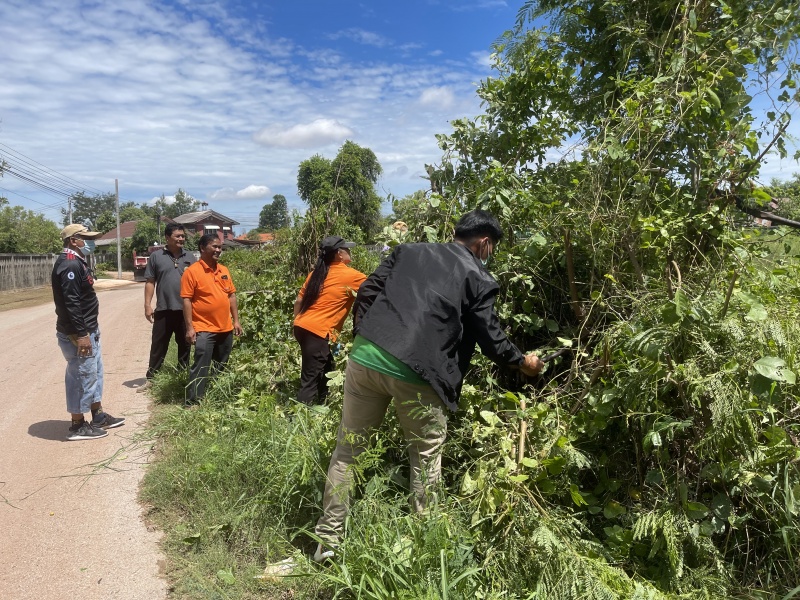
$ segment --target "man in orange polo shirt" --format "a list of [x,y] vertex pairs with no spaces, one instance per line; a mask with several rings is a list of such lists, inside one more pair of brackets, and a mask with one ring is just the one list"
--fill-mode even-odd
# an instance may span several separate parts
[[181,293],[186,331],[186,341],[195,346],[193,365],[190,369],[190,378],[187,405],[194,405],[203,397],[209,376],[221,369],[227,362],[232,348],[233,334],[240,336],[243,332],[239,322],[238,309],[233,281],[227,268],[217,262],[222,250],[222,243],[216,234],[206,234],[199,239],[200,260],[186,269],[181,280]]

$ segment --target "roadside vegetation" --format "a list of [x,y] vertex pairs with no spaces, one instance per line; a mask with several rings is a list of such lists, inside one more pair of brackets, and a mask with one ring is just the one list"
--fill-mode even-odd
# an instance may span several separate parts
[[[368,158],[359,193],[330,179],[331,163],[320,156],[306,162],[301,183],[309,211],[262,251],[225,253],[238,289],[244,336],[197,412],[180,409],[185,381],[173,373],[159,374],[154,390],[161,407],[152,428],[160,456],[146,477],[143,495],[166,534],[175,592],[179,598],[632,599],[758,598],[784,600],[800,596],[800,430],[797,377],[800,366],[800,256],[797,232],[756,228],[735,206],[764,203],[766,193],[752,182],[767,151],[787,155],[783,132],[797,105],[796,57],[800,12],[797,2],[559,1],[525,2],[515,28],[498,40],[495,57],[498,75],[478,86],[485,114],[454,122],[451,134],[438,136],[444,159],[427,167],[431,189],[394,201],[395,218],[404,222],[370,235],[354,223],[370,223],[371,196],[362,191],[380,170],[369,154],[348,146],[346,167]],[[330,232],[381,246],[420,241],[449,241],[458,215],[478,205],[497,214],[507,234],[489,267],[502,286],[496,309],[518,347],[547,354],[566,348],[538,379],[524,380],[476,356],[462,392],[461,411],[450,420],[441,494],[425,514],[408,513],[405,452],[396,422],[390,417],[356,466],[360,488],[339,556],[323,567],[309,562],[328,460],[333,449],[350,334],[345,332],[328,406],[310,410],[293,402],[299,375],[300,353],[291,335],[292,303],[314,256],[316,241]],[[370,273],[381,257],[367,245],[354,251],[354,267]],[[773,109],[759,121],[750,104],[754,95],[770,97]],[[552,25],[544,31],[529,28],[542,15]]]

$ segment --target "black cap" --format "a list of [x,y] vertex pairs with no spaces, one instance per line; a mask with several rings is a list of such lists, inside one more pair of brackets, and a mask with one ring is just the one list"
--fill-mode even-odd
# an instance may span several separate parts
[[342,238],[338,236],[329,236],[324,238],[320,244],[320,250],[328,252],[344,248],[352,248],[356,246],[355,242],[346,241]]

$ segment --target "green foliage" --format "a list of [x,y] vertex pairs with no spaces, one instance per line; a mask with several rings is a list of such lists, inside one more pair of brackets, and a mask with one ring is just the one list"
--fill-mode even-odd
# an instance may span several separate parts
[[116,195],[112,193],[97,194],[90,196],[84,192],[80,192],[72,195],[69,199],[72,207],[72,221],[69,220],[69,212],[67,208],[62,208],[61,211],[63,218],[62,225],[65,226],[70,223],[90,223],[92,228],[97,228],[108,220],[108,215],[114,215],[116,208]]
[[[329,406],[313,411],[293,405],[300,355],[291,335],[291,305],[320,238],[331,233],[352,237],[322,156],[303,162],[298,185],[311,210],[275,246],[259,253],[226,255],[240,290],[245,337],[236,346],[230,368],[214,381],[201,411],[164,435],[163,489],[158,510],[174,511],[194,542],[181,554],[191,560],[226,546],[229,563],[203,572],[203,582],[232,581],[241,597],[254,594],[236,573],[293,554],[297,582],[316,582],[322,589],[297,589],[302,598],[347,598],[791,598],[800,587],[798,371],[800,367],[800,245],[790,234],[752,232],[737,225],[732,195],[754,195],[748,181],[767,145],[784,153],[782,133],[796,98],[792,52],[800,18],[797,3],[579,0],[525,3],[516,30],[501,38],[496,49],[498,75],[478,87],[486,114],[454,122],[452,135],[438,137],[444,153],[442,164],[429,170],[432,191],[396,204],[408,229],[388,226],[377,237],[387,244],[449,240],[456,217],[477,205],[497,213],[506,233],[490,268],[502,287],[495,307],[510,336],[523,349],[571,349],[530,382],[476,356],[462,390],[461,410],[449,421],[442,487],[424,515],[407,513],[405,443],[392,414],[355,467],[361,485],[335,565],[318,569],[295,553],[311,549],[327,461],[334,444],[349,335],[332,378]],[[748,93],[755,84],[775,93],[775,109],[764,128],[756,128]],[[553,31],[527,31],[524,26],[539,13],[552,17]],[[366,271],[379,257],[365,253],[358,257]]]
[[268,232],[273,232],[284,227],[288,227],[291,223],[288,211],[286,197],[280,194],[276,194],[273,198],[273,202],[264,206],[261,211],[259,217],[259,229]]
[[56,224],[33,211],[26,210],[19,206],[9,206],[7,201],[0,203],[0,253],[48,254],[61,252],[62,244],[60,238],[60,229]]
[[184,214],[201,210],[201,203],[188,194],[182,189],[179,188],[174,197],[174,201],[168,202],[164,194],[155,202],[151,210],[160,216],[164,216],[175,219],[174,218]]
[[[148,209],[139,206],[132,202],[125,202],[120,205],[119,210],[119,223],[130,221],[139,221],[151,218],[151,214]],[[117,223],[116,210],[107,210],[99,215],[94,225],[97,231],[105,233],[116,228]]]
[[374,188],[382,169],[371,149],[361,147],[348,140],[340,149],[336,157],[331,161],[318,154],[300,163],[298,174],[298,194],[308,205],[313,220],[315,214],[325,214],[329,220],[326,228],[330,228],[330,222],[338,217],[344,218],[359,228],[367,239],[371,239],[378,229],[381,201]]
[[765,190],[769,195],[777,204],[777,208],[770,211],[780,216],[800,222],[800,173],[794,173],[790,181],[782,181],[773,179]]
[[147,252],[148,248],[156,243],[162,243],[160,232],[157,223],[152,219],[145,219],[137,223],[135,231],[130,240],[130,249],[135,251],[140,254]]

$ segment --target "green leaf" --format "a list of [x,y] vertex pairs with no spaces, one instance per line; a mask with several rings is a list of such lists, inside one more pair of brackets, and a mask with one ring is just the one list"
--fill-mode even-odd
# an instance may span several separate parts
[[570,493],[573,503],[577,506],[588,506],[588,504],[583,497],[577,485],[572,483],[570,486]]
[[550,475],[556,475],[560,474],[566,464],[566,460],[562,457],[558,456],[558,457],[549,458],[542,461],[543,466],[545,466]]
[[526,457],[524,457],[521,462],[522,465],[529,468],[534,468],[538,467],[539,464],[537,460],[532,458]]
[[502,423],[500,418],[493,412],[486,410],[480,412],[481,417],[486,421],[488,425],[492,426],[496,426]]
[[760,359],[753,364],[753,367],[756,372],[766,378],[774,381],[785,382],[791,384],[796,383],[796,376],[794,372],[787,368],[784,360],[778,357],[771,356],[767,356]]
[[468,471],[464,476],[461,487],[461,494],[465,495],[469,495],[473,493],[477,490],[477,483],[473,480]]
[[233,585],[236,583],[236,579],[231,569],[225,569],[219,570],[216,574],[218,578],[222,582],[227,585]]
[[606,504],[603,510],[604,517],[608,519],[612,519],[627,513],[627,509],[622,505],[616,501],[612,500]]
[[688,14],[689,20],[689,26],[690,30],[695,31],[697,28],[697,20],[696,13],[694,9],[691,9]]
[[730,515],[732,511],[732,503],[726,494],[720,493],[714,497],[711,503],[711,509],[716,516],[722,519],[727,519]]
[[693,519],[701,519],[708,515],[709,509],[704,504],[696,502],[686,502],[685,507],[685,512],[688,518]]
[[674,299],[674,303],[676,308],[676,313],[681,319],[688,313],[691,308],[691,301],[689,298],[682,290],[678,289],[675,293]]
[[752,306],[749,312],[745,315],[745,319],[756,322],[763,321],[767,320],[768,314],[766,309],[762,304],[758,304]]
[[524,474],[520,474],[522,475],[512,475],[507,478],[510,480],[516,483],[521,483],[529,479],[529,476]]

